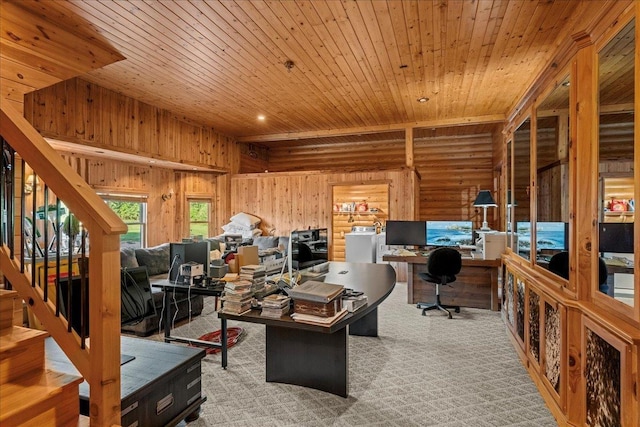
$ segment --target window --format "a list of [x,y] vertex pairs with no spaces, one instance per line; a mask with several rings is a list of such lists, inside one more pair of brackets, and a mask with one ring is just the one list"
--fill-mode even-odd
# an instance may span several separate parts
[[107,204],[123,221],[127,225],[128,229],[127,233],[121,235],[121,248],[141,248],[146,246],[147,203],[146,198],[138,196],[101,195]]
[[209,237],[210,223],[211,202],[208,200],[189,199],[188,202],[189,216],[189,236],[196,236]]

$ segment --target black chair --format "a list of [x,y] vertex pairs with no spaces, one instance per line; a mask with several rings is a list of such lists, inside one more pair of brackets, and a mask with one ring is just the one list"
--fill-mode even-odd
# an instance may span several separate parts
[[565,279],[569,280],[569,255],[567,251],[563,251],[557,253],[553,255],[549,261],[548,269],[555,274]]
[[[552,272],[561,277],[568,280],[569,278],[569,255],[567,251],[563,251],[553,255],[549,262],[548,269]],[[613,288],[607,284],[608,276],[608,270],[605,262],[603,258],[599,258],[599,277],[598,282],[600,291],[613,297]]]
[[446,312],[451,320],[453,314],[447,309],[455,309],[456,314],[460,312],[460,307],[456,306],[442,305],[440,298],[440,286],[448,285],[456,280],[456,275],[461,271],[461,255],[456,249],[444,247],[435,249],[429,256],[427,267],[427,273],[419,273],[418,276],[423,280],[435,284],[435,288],[436,298],[435,303],[418,303],[417,308],[422,309],[422,315],[426,315],[426,311],[436,309]]

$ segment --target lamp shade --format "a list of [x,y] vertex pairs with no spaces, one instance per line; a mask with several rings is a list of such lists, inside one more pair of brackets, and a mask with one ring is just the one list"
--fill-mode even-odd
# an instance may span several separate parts
[[475,201],[474,202],[473,206],[486,207],[493,206],[491,207],[496,207],[497,205],[489,190],[481,190],[478,194]]
[[512,194],[511,190],[508,190],[507,197],[507,206],[516,206],[518,205],[516,200],[514,199],[516,198],[512,198]]

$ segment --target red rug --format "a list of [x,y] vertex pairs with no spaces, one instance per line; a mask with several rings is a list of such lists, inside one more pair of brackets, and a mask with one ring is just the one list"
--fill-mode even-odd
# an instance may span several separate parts
[[[240,327],[228,327],[227,330],[227,347],[228,349],[234,346],[241,338],[244,332],[244,329]],[[222,332],[221,330],[217,330],[206,334],[200,337],[199,340],[212,342],[216,343],[220,343]],[[206,351],[207,354],[217,354],[222,350],[219,348],[207,348]]]

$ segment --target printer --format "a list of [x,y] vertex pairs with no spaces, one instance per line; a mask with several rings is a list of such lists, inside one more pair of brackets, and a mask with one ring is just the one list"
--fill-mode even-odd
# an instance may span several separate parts
[[472,255],[474,258],[488,260],[500,259],[502,254],[505,253],[507,237],[506,232],[490,231],[485,232],[479,232],[479,237],[476,241],[476,248]]

